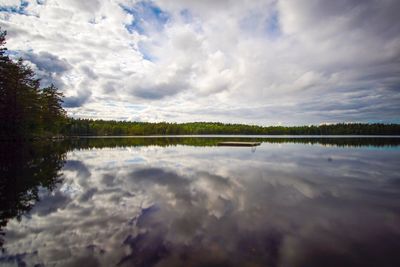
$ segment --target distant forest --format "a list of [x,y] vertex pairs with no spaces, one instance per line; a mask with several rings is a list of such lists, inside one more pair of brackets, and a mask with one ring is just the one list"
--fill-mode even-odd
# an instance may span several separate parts
[[343,123],[330,125],[308,126],[293,126],[289,127],[281,126],[269,126],[265,127],[261,126],[240,124],[228,124],[213,122],[172,123],[162,122],[157,123],[139,122],[113,121],[78,119],[69,119],[65,129],[67,135],[80,136],[113,136],[136,135],[140,136],[147,135],[203,135],[207,134],[232,135],[400,135],[400,124],[363,124],[357,123],[347,124]]
[[213,122],[172,123],[162,122],[156,123],[140,122],[112,121],[81,119],[68,118],[62,106],[63,96],[54,85],[41,87],[40,82],[33,70],[21,59],[17,60],[10,58],[5,47],[6,39],[6,32],[0,29],[0,139],[27,139],[60,136],[119,136],[136,135],[140,136],[147,135],[203,135],[207,134],[226,135],[400,135],[400,124],[363,124],[357,123],[347,124],[343,123],[331,125],[307,126],[269,126],[265,127],[253,125],[235,124],[228,124]]

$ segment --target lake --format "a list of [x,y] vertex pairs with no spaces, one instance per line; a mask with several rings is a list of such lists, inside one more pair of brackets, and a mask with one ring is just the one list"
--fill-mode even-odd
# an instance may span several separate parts
[[[0,232],[0,265],[9,266],[285,266],[400,266],[400,138],[304,137],[245,138],[209,136],[205,137],[131,138],[85,138],[56,142],[16,143],[2,142],[0,150]],[[220,147],[215,145],[222,140],[260,141],[262,145],[255,147]]]

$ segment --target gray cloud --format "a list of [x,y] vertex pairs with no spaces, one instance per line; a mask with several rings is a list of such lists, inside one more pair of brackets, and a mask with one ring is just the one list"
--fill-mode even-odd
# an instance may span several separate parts
[[67,108],[73,108],[80,107],[86,103],[88,101],[92,94],[90,90],[86,89],[83,89],[77,92],[79,93],[75,96],[70,96],[65,98],[64,101],[63,106]]
[[[98,118],[122,118],[152,121],[165,120],[180,122],[184,121],[205,120],[265,124],[305,124],[329,121],[366,121],[400,122],[396,107],[399,98],[400,40],[400,24],[397,19],[398,1],[319,0],[303,3],[294,0],[226,1],[184,1],[180,0],[141,2],[127,0],[111,1],[47,1],[41,4],[33,1],[24,9],[24,15],[14,12],[0,12],[0,25],[9,31],[8,48],[15,51],[25,51],[26,58],[37,66],[45,83],[55,82],[67,96],[66,106],[70,115]],[[103,107],[110,103],[115,104],[112,114]],[[143,106],[139,111],[129,106]],[[90,97],[98,102],[88,101]]]
[[57,56],[47,52],[32,53],[19,51],[19,53],[23,59],[28,61],[36,65],[39,70],[49,73],[63,74],[65,72],[71,69],[72,67],[65,59],[61,59]]
[[94,72],[89,66],[81,66],[80,69],[84,75],[85,73],[87,77],[94,80],[98,79],[98,75],[95,73]]
[[137,87],[133,88],[132,93],[134,96],[145,99],[149,99],[158,100],[164,98],[164,97],[173,96],[179,93],[186,88],[184,84],[174,83],[176,84],[161,83],[163,84],[158,84],[146,87]]
[[68,63],[66,59],[62,59],[56,55],[46,52],[37,52],[39,53],[32,52],[20,51],[16,51],[16,55],[17,55],[27,62],[29,62],[32,64],[36,74],[41,81],[41,86],[45,87],[53,84],[60,89],[64,88],[65,84],[62,78],[68,72],[73,68],[71,64]]

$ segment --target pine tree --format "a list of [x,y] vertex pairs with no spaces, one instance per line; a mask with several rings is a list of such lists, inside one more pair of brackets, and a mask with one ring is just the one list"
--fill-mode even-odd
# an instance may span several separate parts
[[40,81],[36,76],[32,68],[25,64],[22,59],[15,61],[10,58],[7,54],[7,49],[4,47],[5,43],[6,32],[0,30],[0,139],[25,139],[43,135],[43,133],[53,135],[59,133],[65,120],[66,115],[61,105],[63,95],[59,93],[54,85],[41,89],[40,86]]

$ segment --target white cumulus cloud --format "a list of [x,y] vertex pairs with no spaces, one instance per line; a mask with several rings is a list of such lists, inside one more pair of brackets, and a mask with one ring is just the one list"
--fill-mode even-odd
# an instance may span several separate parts
[[111,0],[72,1],[58,0],[36,1],[19,1],[1,0],[0,5],[0,27],[8,32],[8,48],[16,56],[20,56],[29,61],[46,83],[53,82],[66,94],[66,107],[70,116],[113,119],[158,121],[163,120],[180,122],[200,120],[265,124],[304,124],[325,122],[354,121],[370,122],[374,121],[399,122],[400,84],[400,25],[396,12],[400,7],[399,2],[394,0],[380,1],[333,1],[321,0],[302,2],[292,0],[218,1],[198,1],[164,0],[157,1]]

